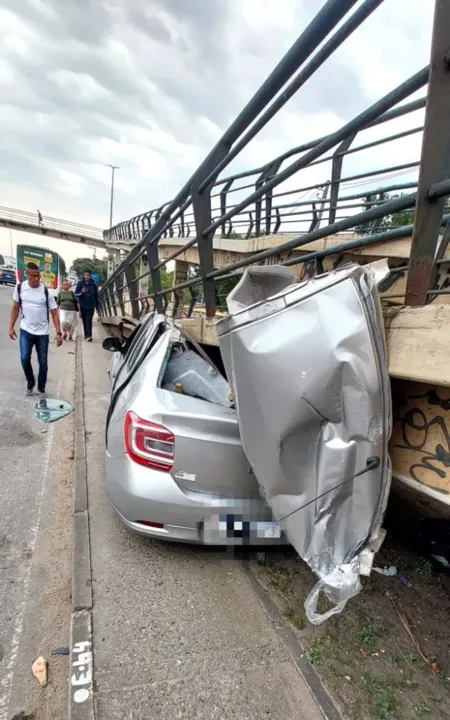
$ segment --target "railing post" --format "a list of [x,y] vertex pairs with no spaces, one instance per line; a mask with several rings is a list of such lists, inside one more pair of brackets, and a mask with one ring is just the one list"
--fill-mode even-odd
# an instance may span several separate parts
[[152,283],[152,291],[154,295],[154,309],[160,314],[164,314],[164,300],[162,296],[157,294],[161,291],[161,282],[160,269],[154,270],[159,261],[158,245],[159,239],[153,243],[147,240],[146,244],[146,248],[151,281]]
[[[268,235],[271,233],[272,204],[273,193],[273,189],[270,189],[267,193],[265,197],[265,234]],[[266,182],[274,177],[278,171],[282,161],[278,159],[269,166],[265,172],[264,182]]]
[[106,288],[104,291],[105,310],[107,315],[110,316],[112,315],[111,302],[109,292],[108,293]]
[[[227,194],[234,180],[231,179],[224,185],[220,193],[220,212],[221,216],[225,215],[227,211]],[[222,236],[226,237],[226,223],[222,223]]]
[[211,205],[211,189],[207,188],[203,193],[199,193],[197,187],[192,189],[192,199],[197,238],[198,238],[198,247],[200,270],[203,282],[206,313],[207,317],[214,317],[216,308],[216,304],[215,281],[206,279],[205,275],[214,270],[213,246],[214,231],[204,236],[202,234],[203,230],[209,226],[212,220]]
[[[138,297],[140,298],[145,297],[148,293],[148,289],[149,275],[145,274],[149,271],[148,264],[148,256],[146,252],[143,252],[141,256],[139,272],[139,276],[144,275],[146,277],[139,279],[138,290]],[[144,306],[141,307],[141,313],[144,308]],[[139,301],[142,302],[142,300]]]
[[123,296],[123,282],[124,278],[123,273],[120,273],[115,279],[115,284],[119,302],[120,306],[121,314],[125,316],[125,310]]
[[279,208],[277,206],[275,209],[276,216],[276,220],[275,225],[273,229],[273,234],[277,234],[280,228],[282,220]]
[[178,237],[184,237],[184,233],[185,229],[184,224],[184,213],[182,213],[180,217],[179,229],[179,233]]
[[189,293],[191,297],[190,298],[189,306],[187,312],[187,317],[191,317],[194,308],[196,303],[197,298],[197,294],[194,286],[192,286],[188,288]]
[[[255,237],[260,237],[261,233],[261,227],[262,205],[262,199],[258,198],[255,202]],[[263,180],[264,172],[258,178],[255,183],[255,191],[258,191],[262,186],[264,181]]]
[[313,200],[312,205],[312,219],[308,232],[312,232],[315,228],[317,226],[318,220],[317,207],[315,202]]
[[322,196],[319,200],[319,208],[316,213],[315,225],[313,229],[318,229],[320,226],[324,211],[325,207],[326,200],[328,193],[329,186],[327,183],[322,190]]
[[109,296],[111,313],[113,315],[117,315],[117,308],[115,295],[112,284],[107,288]]
[[331,186],[330,198],[329,221],[329,225],[335,222],[339,192],[339,186],[341,177],[344,155],[357,135],[357,133],[353,133],[342,141],[334,153],[332,163]]
[[428,194],[431,185],[448,177],[450,165],[450,133],[449,129],[450,107],[450,50],[448,30],[450,26],[450,3],[446,0],[436,0],[432,39],[430,69],[418,188],[405,301],[407,305],[421,306],[426,303],[432,277],[433,266],[440,229],[441,220],[446,199],[442,198],[436,201],[429,201]]
[[126,258],[124,261],[124,270],[131,304],[132,312],[132,317],[137,320],[139,319],[140,315],[139,308],[138,295],[137,284],[134,278],[134,268]]
[[228,149],[225,145],[219,144],[209,158],[203,169],[203,173],[196,178],[191,189],[191,194],[196,230],[200,269],[203,285],[206,316],[209,318],[214,317],[216,308],[216,292],[214,279],[206,277],[208,273],[213,272],[214,268],[213,243],[214,231],[203,234],[204,230],[211,225],[212,219],[211,198],[212,180],[210,185],[200,193],[199,188],[204,179],[216,168],[218,164],[228,153]]
[[251,211],[248,212],[249,218],[249,223],[247,231],[245,236],[246,238],[247,239],[251,237],[251,234],[253,229],[254,223],[253,219],[253,215]]

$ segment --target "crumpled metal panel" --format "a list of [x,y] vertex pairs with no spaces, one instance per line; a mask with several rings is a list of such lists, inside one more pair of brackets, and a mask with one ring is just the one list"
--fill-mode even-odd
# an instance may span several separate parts
[[[384,328],[376,287],[386,273],[388,263],[382,262],[366,266],[352,265],[303,283],[294,284],[288,275],[284,289],[279,289],[280,273],[276,267],[248,268],[228,300],[231,314],[217,325],[220,346],[229,381],[234,392],[243,447],[266,499],[295,549],[319,576],[319,582],[305,602],[308,618],[316,624],[344,608],[348,599],[360,591],[359,573],[369,574],[373,555],[383,540],[381,524],[389,491],[391,475],[388,448],[391,425],[390,389],[384,342]],[[254,302],[258,278],[276,273],[278,293]],[[317,599],[322,589],[334,607],[322,615],[317,612]],[[259,289],[273,287],[266,276]]]
[[172,354],[168,362],[163,381],[165,389],[177,391],[177,385],[181,386],[179,391],[184,394],[203,399],[229,408],[229,387],[227,381],[208,363],[193,350],[187,350],[177,355]]

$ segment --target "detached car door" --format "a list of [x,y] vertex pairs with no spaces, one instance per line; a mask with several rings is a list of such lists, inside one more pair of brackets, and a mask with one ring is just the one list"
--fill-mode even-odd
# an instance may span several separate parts
[[[386,274],[387,264],[383,261],[364,267],[353,265],[299,284],[288,269],[279,266],[247,268],[240,282],[228,297],[229,315],[217,325],[221,352],[235,398],[243,447],[263,494],[292,545],[320,578],[305,604],[309,619],[316,624],[343,608],[347,600],[360,590],[359,574],[370,572],[371,561],[384,536],[381,525],[391,480],[388,444],[391,427],[390,389],[384,342],[384,328],[376,286]],[[334,607],[320,616],[316,609],[318,595],[322,589]]]

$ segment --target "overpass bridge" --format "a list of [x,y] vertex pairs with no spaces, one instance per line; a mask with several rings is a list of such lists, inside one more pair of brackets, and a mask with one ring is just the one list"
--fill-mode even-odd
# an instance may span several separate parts
[[0,227],[43,236],[51,238],[74,242],[92,247],[101,248],[106,248],[102,230],[94,227],[45,216],[39,217],[38,213],[32,213],[6,207],[0,207]]

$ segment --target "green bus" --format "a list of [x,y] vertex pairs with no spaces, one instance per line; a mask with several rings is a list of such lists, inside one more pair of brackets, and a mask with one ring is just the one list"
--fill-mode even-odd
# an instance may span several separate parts
[[16,257],[17,263],[16,275],[18,284],[25,280],[25,274],[26,266],[29,262],[33,262],[38,266],[41,273],[41,283],[46,287],[56,296],[60,290],[63,281],[66,277],[66,266],[64,261],[60,255],[54,251],[36,246],[26,245],[17,245]]

